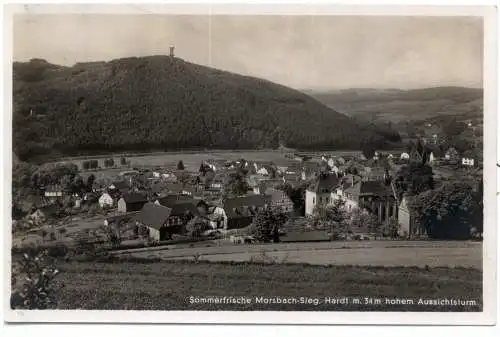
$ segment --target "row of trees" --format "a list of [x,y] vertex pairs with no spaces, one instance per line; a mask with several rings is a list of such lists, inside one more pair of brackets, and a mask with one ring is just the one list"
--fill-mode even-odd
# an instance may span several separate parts
[[[99,165],[98,160],[93,159],[95,160],[91,160],[83,161],[82,166],[84,170],[95,169],[99,168]],[[115,162],[113,158],[108,158],[104,160],[104,167],[109,168],[109,167],[113,167],[115,166]],[[121,157],[120,160],[120,165],[123,166],[128,165],[128,161],[125,157]]]

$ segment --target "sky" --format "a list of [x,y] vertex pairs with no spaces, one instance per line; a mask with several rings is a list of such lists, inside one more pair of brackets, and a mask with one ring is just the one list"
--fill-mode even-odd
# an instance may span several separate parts
[[14,15],[13,39],[13,61],[27,61],[32,58],[42,58],[54,64],[72,65],[78,62],[103,61],[124,57],[168,54],[169,46],[174,44],[176,56],[187,61],[247,75],[259,77],[298,89],[324,90],[354,88],[399,88],[403,89],[444,86],[482,87],[483,47],[483,24],[481,18],[473,17],[329,16],[309,16],[291,15],[285,16],[183,15],[25,14]]

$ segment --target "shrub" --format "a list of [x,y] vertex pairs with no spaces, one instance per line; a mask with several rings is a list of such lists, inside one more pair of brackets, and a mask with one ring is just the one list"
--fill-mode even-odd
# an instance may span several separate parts
[[54,279],[59,272],[56,268],[53,260],[48,256],[47,251],[43,251],[36,253],[24,253],[21,261],[13,264],[11,282],[12,288],[11,301],[11,309],[52,309],[56,308],[57,302],[57,292],[60,288],[53,283]]

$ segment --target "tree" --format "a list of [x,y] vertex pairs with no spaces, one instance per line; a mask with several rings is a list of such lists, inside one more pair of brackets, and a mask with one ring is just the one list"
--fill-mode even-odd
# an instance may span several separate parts
[[365,143],[364,145],[363,143],[361,150],[362,150],[362,154],[364,155],[366,159],[369,159],[374,157],[376,151],[374,147],[369,143]]
[[98,161],[96,160],[91,160],[90,163],[90,165],[89,165],[91,169],[95,169],[98,168]]
[[410,207],[415,217],[415,221],[422,226],[426,228],[429,237],[440,239],[468,239],[471,228],[477,226],[482,226],[483,214],[481,191],[476,191],[469,183],[463,182],[444,183],[441,187],[435,190],[425,192],[411,199]]
[[226,197],[235,197],[242,196],[247,194],[250,187],[246,180],[245,176],[241,172],[231,173],[228,180],[224,187],[224,193]]
[[264,209],[257,214],[254,219],[252,225],[252,233],[257,240],[264,242],[279,242],[279,229],[283,227],[287,220],[287,216],[279,210],[275,209]]
[[104,162],[105,167],[113,167],[114,165],[114,159],[112,158],[107,158],[109,159],[105,159]]
[[177,170],[184,170],[185,168],[182,160],[180,160],[177,165]]
[[95,176],[94,174],[90,174],[88,178],[87,177],[87,181],[86,188],[87,186],[87,191],[92,191],[95,180]]
[[276,187],[278,189],[284,191],[290,199],[292,201],[295,212],[299,215],[304,215],[305,211],[305,193],[307,188],[307,184],[302,184],[298,186],[294,187],[290,183],[285,183]]
[[10,302],[12,309],[57,309],[57,294],[59,287],[55,285],[54,279],[59,273],[56,267],[54,259],[50,259],[46,250],[39,253],[30,252],[23,255],[23,259],[19,262],[13,260],[11,281],[12,287],[12,292]]
[[406,193],[411,196],[419,194],[434,188],[434,183],[432,167],[428,165],[417,162],[410,162],[409,164],[402,167],[398,172],[394,181],[396,187],[400,195],[401,194]]
[[71,187],[72,193],[76,193],[79,194],[83,193],[86,189],[87,186],[85,184],[82,177],[79,175],[77,175],[74,179]]
[[351,229],[366,229],[375,234],[376,237],[381,234],[381,225],[379,222],[377,217],[373,214],[365,210],[359,208],[355,208],[350,215],[350,221]]
[[341,199],[335,199],[332,203],[328,205],[322,205],[318,204],[313,211],[313,223],[316,228],[330,228],[332,238],[336,238],[342,235],[346,235],[350,230],[350,225],[348,221],[348,216],[347,212],[345,208],[345,201]]

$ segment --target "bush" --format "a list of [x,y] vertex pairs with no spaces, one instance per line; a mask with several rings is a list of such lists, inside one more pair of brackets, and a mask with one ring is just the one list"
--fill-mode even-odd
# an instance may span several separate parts
[[89,165],[91,169],[95,169],[98,168],[98,161],[96,160],[90,160]]
[[112,167],[114,166],[114,162],[113,158],[109,158],[104,161],[104,166],[107,167]]
[[24,253],[21,261],[13,264],[11,282],[12,287],[11,304],[11,309],[55,309],[57,305],[57,293],[59,289],[53,282],[59,271],[55,268],[54,260],[49,257],[47,251]]

